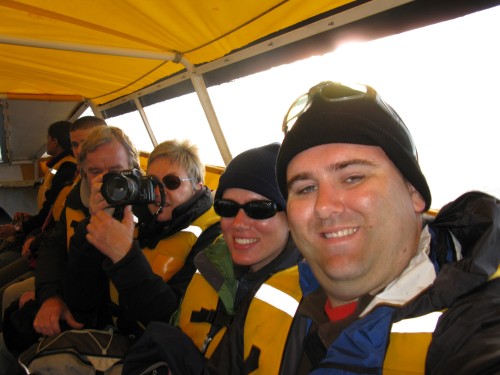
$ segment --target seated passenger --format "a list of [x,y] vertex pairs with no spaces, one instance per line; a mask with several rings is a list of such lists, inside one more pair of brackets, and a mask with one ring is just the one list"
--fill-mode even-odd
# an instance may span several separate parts
[[[114,299],[119,328],[135,331],[135,320],[147,325],[150,320],[164,320],[176,309],[195,270],[193,259],[196,254],[215,240],[220,233],[219,217],[213,211],[211,191],[203,184],[205,169],[198,155],[197,148],[187,141],[181,142],[173,140],[161,143],[150,153],[147,169],[148,175],[158,181],[160,186],[156,187],[156,202],[147,206],[149,212],[141,218],[137,230],[137,241],[134,241],[134,222],[130,205],[125,207],[123,221],[116,220],[106,209],[109,205],[101,193],[102,175],[97,176],[91,183],[90,206],[91,217],[78,225],[70,246],[65,293],[68,306],[87,315],[86,327],[93,326],[93,319],[105,317],[109,312],[109,278],[103,269],[117,277],[111,279],[118,288],[120,300]],[[145,259],[148,267],[165,282],[172,294],[163,308],[152,310],[146,305],[139,311],[133,310],[134,299],[148,295],[147,288],[130,288],[137,278],[142,278],[143,271],[139,269],[128,272],[130,265],[136,264],[137,258]],[[125,293],[119,288],[124,282],[128,286]],[[164,204],[161,200],[160,187],[164,192]]]
[[[103,175],[109,172],[139,167],[136,152],[129,140],[118,128],[109,127],[95,130],[84,144],[80,157],[82,180],[68,196],[65,209],[66,219],[58,226],[59,232],[46,241],[40,250],[35,281],[37,302],[41,305],[33,324],[37,334],[54,335],[61,331],[60,320],[69,328],[102,328],[115,322],[113,317],[118,316],[118,323],[124,330],[137,328],[135,324],[125,324],[143,318],[126,309],[127,305],[120,302],[118,307],[110,303],[112,291],[107,278],[102,269],[103,256],[85,240],[87,221],[77,224],[91,213],[94,221],[104,219],[103,228],[109,225],[104,232],[110,239],[114,234],[118,239],[127,238],[131,241],[125,250],[131,254],[122,263],[127,263],[136,256],[135,251],[142,254],[138,247],[130,249],[134,231],[134,222],[127,219],[133,217],[129,207],[125,209],[125,219],[121,222],[113,218],[110,213],[103,211],[108,205],[100,192]],[[152,152],[148,169],[167,186],[165,205],[161,207],[160,193],[157,189],[157,203],[149,206],[150,212],[146,219],[142,209],[138,211],[139,217],[139,231],[144,252],[153,252],[148,257],[163,280],[169,280],[177,294],[183,293],[194,271],[191,258],[196,251],[207,246],[220,233],[219,218],[213,211],[211,193],[202,183],[204,168],[196,153],[196,149],[187,142],[181,143],[173,141],[161,144]],[[177,307],[179,298],[172,293],[166,308],[173,310]],[[17,335],[12,331],[8,337],[22,338],[25,348],[28,335]],[[6,337],[9,348],[15,348]],[[112,241],[113,246],[119,245],[120,241]],[[113,233],[113,228],[118,228],[118,233]],[[163,265],[157,260],[163,258]],[[158,252],[158,257],[151,256]]]
[[[33,233],[27,237],[23,245],[22,252],[23,258],[16,260],[0,270],[0,280],[9,277],[13,280],[0,289],[2,313],[2,317],[5,308],[9,307],[11,303],[22,296],[26,292],[30,292],[20,299],[20,307],[26,301],[34,298],[34,271],[38,249],[42,240],[48,237],[60,218],[67,196],[74,186],[80,179],[80,174],[75,172],[73,183],[67,185],[62,188],[53,203],[48,218],[38,234]],[[78,169],[78,159],[82,144],[95,126],[106,126],[105,120],[94,116],[83,116],[70,125],[69,133],[72,151],[77,163]]]
[[[15,279],[0,290],[1,300],[1,316],[3,320],[4,310],[10,306],[15,300],[16,302],[12,307],[13,309],[22,307],[26,302],[34,299],[35,291],[34,268],[36,264],[36,260],[37,252],[41,242],[49,238],[61,216],[67,196],[74,186],[80,179],[78,170],[74,177],[73,184],[64,186],[59,193],[53,204],[49,214],[50,218],[44,223],[44,227],[38,235],[28,236],[23,245],[22,253],[23,258],[16,260],[0,270],[0,273],[7,273],[15,276]],[[70,125],[69,131],[72,151],[78,165],[79,154],[83,143],[95,126],[106,126],[105,120],[94,116],[82,116]],[[17,361],[6,349],[2,339],[0,342],[0,368],[8,368],[12,369],[17,366]],[[26,272],[25,264],[30,260],[29,264],[30,270]]]
[[305,294],[296,315],[302,329],[290,333],[290,338],[296,345],[290,353],[289,371],[284,374],[500,374],[500,282],[498,269],[500,264],[500,200],[482,192],[468,192],[441,208],[437,216],[429,220],[425,213],[431,205],[431,192],[418,163],[417,151],[411,135],[398,114],[370,87],[352,86],[326,81],[314,86],[292,105],[283,127],[287,131],[277,161],[277,177],[281,192],[287,199],[288,218],[293,236],[307,261],[300,264],[300,280]]
[[[280,366],[281,355],[295,311],[302,296],[299,285],[297,265],[300,255],[290,236],[286,212],[286,203],[280,193],[276,182],[275,165],[279,144],[275,143],[245,151],[231,161],[222,175],[215,196],[214,210],[221,216],[222,237],[196,257],[195,262],[198,269],[187,290],[175,320],[182,331],[168,324],[155,322],[150,325],[138,343],[131,349],[129,357],[125,359],[124,374],[139,373],[157,361],[166,361],[171,372],[176,374],[209,372],[243,374],[255,370],[260,374],[276,374]],[[147,305],[139,298],[134,302],[144,309],[155,310],[162,306],[153,299]],[[151,278],[151,270],[148,275],[142,275],[143,279]],[[156,301],[161,300],[158,291]],[[123,289],[128,286],[123,282]]]
[[[139,161],[137,152],[128,138],[119,128],[99,126],[92,130],[85,143],[79,157],[80,170],[82,177],[69,194],[64,207],[64,211],[50,236],[41,243],[38,253],[35,275],[36,302],[28,302],[15,314],[11,312],[19,321],[12,322],[6,309],[4,320],[4,339],[9,349],[17,354],[23,350],[32,343],[41,335],[53,335],[61,332],[61,322],[63,327],[78,328],[83,328],[79,315],[75,313],[75,317],[66,300],[66,294],[65,275],[68,270],[68,245],[77,223],[89,215],[89,201],[90,183],[103,173],[139,167]],[[28,327],[31,319],[34,331],[19,332],[20,327]],[[94,321],[94,326],[99,323]]]
[[[11,247],[6,247],[9,251],[3,251],[0,255],[0,267],[3,267],[20,258],[22,245],[26,236],[39,233],[51,211],[52,206],[60,191],[66,186],[71,184],[76,172],[76,162],[71,149],[71,144],[69,135],[71,123],[67,121],[59,121],[50,125],[47,131],[46,153],[52,157],[46,163],[48,169],[41,182],[38,192],[38,213],[31,215],[18,213],[14,219],[13,224],[0,225],[0,242],[11,236],[16,236],[18,245]],[[16,277],[16,273],[5,272],[0,277],[0,287],[5,285]],[[26,260],[23,265],[23,270],[28,271],[28,263]]]

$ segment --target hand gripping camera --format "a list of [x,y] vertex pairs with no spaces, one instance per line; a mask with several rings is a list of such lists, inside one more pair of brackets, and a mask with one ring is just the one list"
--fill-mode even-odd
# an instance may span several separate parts
[[115,207],[122,207],[127,205],[140,204],[146,204],[155,203],[155,187],[158,186],[160,191],[161,199],[160,207],[163,207],[165,203],[165,195],[162,184],[156,179],[150,176],[143,176],[139,170],[134,169],[117,172],[109,172],[103,176],[103,182],[101,188],[101,193],[110,206]]

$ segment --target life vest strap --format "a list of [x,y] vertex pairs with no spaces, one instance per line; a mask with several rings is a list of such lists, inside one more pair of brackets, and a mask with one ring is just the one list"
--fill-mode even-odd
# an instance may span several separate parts
[[221,326],[229,326],[232,317],[229,315],[221,311],[209,310],[203,308],[199,311],[192,311],[190,322],[206,322],[212,325]]
[[244,362],[244,374],[249,374],[258,369],[259,367],[259,359],[261,350],[257,347],[252,345],[249,355]]

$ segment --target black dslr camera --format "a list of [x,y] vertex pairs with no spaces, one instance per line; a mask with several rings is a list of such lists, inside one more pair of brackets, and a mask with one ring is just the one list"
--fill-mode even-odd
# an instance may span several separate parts
[[[103,182],[101,188],[101,193],[107,202],[113,207],[120,207],[135,204],[146,204],[155,203],[155,187],[159,185],[157,180],[149,176],[143,176],[139,170],[134,169],[117,172],[109,172],[103,176]],[[162,190],[160,185],[160,192]]]

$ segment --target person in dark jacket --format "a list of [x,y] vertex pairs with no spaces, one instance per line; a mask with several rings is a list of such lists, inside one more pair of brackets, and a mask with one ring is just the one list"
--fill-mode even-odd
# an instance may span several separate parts
[[[47,136],[46,153],[51,157],[46,161],[47,171],[43,178],[39,181],[38,198],[37,202],[39,211],[35,215],[19,214],[14,219],[14,223],[8,224],[0,225],[0,240],[15,235],[22,239],[22,243],[24,243],[25,237],[38,234],[48,217],[53,204],[61,190],[66,186],[71,185],[76,172],[76,161],[72,152],[70,137],[70,129],[71,123],[67,121],[59,121],[50,125],[47,131]],[[0,255],[0,266],[3,267],[21,256],[20,249],[6,253]],[[7,283],[2,279],[1,286]]]
[[282,193],[287,200],[288,217],[293,236],[306,261],[299,266],[304,295],[291,331],[283,360],[284,373],[291,374],[491,374],[500,372],[500,280],[497,276],[500,259],[500,201],[482,192],[468,192],[441,209],[435,218],[425,215],[431,204],[431,193],[418,162],[417,151],[409,131],[394,110],[382,100],[373,88],[361,85],[351,86],[333,82],[323,82],[313,87],[293,104],[283,124],[286,134],[277,159],[277,179]]
[[28,234],[42,226],[48,215],[52,205],[60,190],[65,186],[72,183],[76,170],[76,161],[72,153],[70,138],[70,129],[71,123],[67,121],[59,121],[50,125],[47,131],[47,140],[46,151],[50,158],[46,163],[47,171],[43,179],[39,182],[38,197],[38,206],[39,210],[37,215],[29,216],[20,221],[17,227],[13,224],[3,225],[0,229],[0,239],[18,232],[22,232]]
[[[91,216],[80,223],[75,230],[75,235],[70,242],[66,289],[68,303],[76,310],[88,314],[109,309],[109,281],[112,281],[111,295],[113,304],[117,307],[118,327],[135,332],[136,320],[145,326],[152,320],[165,319],[175,311],[195,270],[193,260],[197,252],[209,245],[220,234],[219,217],[212,208],[213,201],[210,189],[204,185],[205,168],[198,155],[196,146],[187,141],[170,140],[161,143],[152,151],[148,159],[147,175],[157,182],[155,202],[143,207],[148,211],[142,215],[136,228],[130,205],[125,206],[123,220],[118,220],[105,209],[109,204],[101,193],[102,181],[98,180],[91,186],[90,203]],[[161,279],[162,286],[169,294],[161,308],[151,309],[147,301],[136,309],[135,298],[149,299],[149,287],[142,285],[134,286],[135,281],[143,279],[144,269],[150,270]],[[117,287],[119,299],[113,291]]]
[[[11,283],[5,286],[5,292],[0,288],[0,295],[3,294],[2,299],[2,318],[4,315],[4,310],[10,306],[16,300],[14,308],[22,308],[25,303],[34,299],[35,293],[34,269],[36,265],[36,259],[38,248],[43,240],[49,237],[55,228],[56,224],[61,218],[66,198],[73,187],[81,177],[77,170],[72,184],[63,187],[54,201],[50,210],[49,217],[46,221],[38,234],[32,233],[32,236],[28,237],[24,243],[22,251],[23,255],[26,259],[19,259],[8,266],[8,272],[16,276]],[[77,163],[82,144],[95,126],[106,126],[106,122],[102,119],[94,116],[83,116],[72,123],[69,130],[72,150]],[[0,367],[9,368],[13,371],[6,371],[10,374],[15,372],[14,367],[19,366],[16,359],[5,347],[2,336],[2,342],[0,342]],[[26,272],[25,263],[28,258],[30,271]],[[0,272],[4,272],[3,268]]]
[[[34,269],[36,265],[36,259],[38,248],[43,238],[48,237],[59,220],[63,210],[65,201],[68,194],[79,179],[79,174],[77,170],[74,174],[72,183],[62,187],[52,205],[49,213],[43,225],[38,231],[34,231],[28,235],[23,245],[22,252],[23,258],[17,260],[11,263],[6,267],[0,270],[0,280],[3,280],[7,276],[11,278],[10,282],[0,289],[0,295],[3,295],[1,303],[3,317],[3,312],[12,302],[20,297],[24,292],[30,291],[20,299],[20,307],[26,301],[34,298]],[[83,116],[71,124],[69,131],[72,152],[76,160],[78,160],[81,145],[93,128],[97,126],[106,126],[106,122],[100,118],[92,116]]]
[[[302,296],[299,285],[297,264],[301,257],[290,236],[285,209],[285,202],[278,189],[275,178],[275,161],[280,144],[274,143],[242,152],[231,161],[222,175],[215,195],[214,208],[221,217],[222,237],[194,258],[197,271],[189,285],[172,325],[156,322],[150,324],[139,341],[130,351],[125,361],[123,374],[139,373],[155,363],[167,363],[171,372],[177,374],[219,373],[224,374],[273,374],[279,369],[282,350],[296,309]],[[143,307],[155,310],[157,306],[150,304]]]
[[41,243],[38,251],[37,264],[35,272],[35,295],[38,308],[33,323],[34,330],[40,335],[52,335],[60,333],[62,321],[66,327],[77,328],[82,328],[83,324],[76,319],[66,301],[66,291],[65,278],[68,271],[68,264],[69,242],[74,232],[77,223],[89,215],[89,195],[90,183],[107,171],[127,170],[131,168],[139,168],[139,161],[137,152],[129,139],[120,129],[113,127],[97,126],[91,132],[84,144],[89,146],[83,149],[79,156],[80,171],[82,178],[68,195],[63,213],[53,232]]

